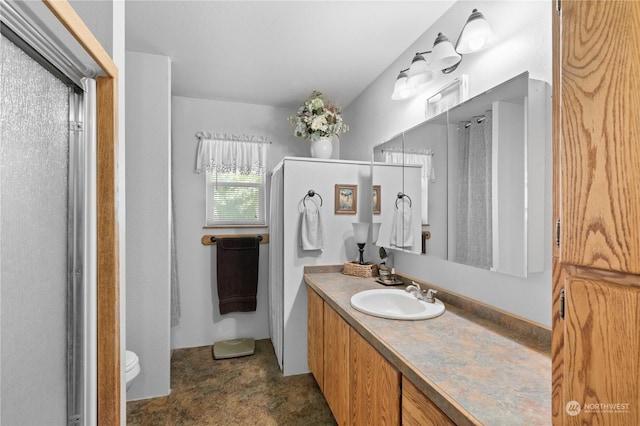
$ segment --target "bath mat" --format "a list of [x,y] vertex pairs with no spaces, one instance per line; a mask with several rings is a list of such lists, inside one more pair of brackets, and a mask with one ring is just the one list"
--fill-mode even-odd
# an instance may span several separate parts
[[252,338],[244,338],[240,339],[237,339],[222,341],[214,343],[212,350],[214,359],[222,359],[239,357],[253,355],[255,350],[255,340]]

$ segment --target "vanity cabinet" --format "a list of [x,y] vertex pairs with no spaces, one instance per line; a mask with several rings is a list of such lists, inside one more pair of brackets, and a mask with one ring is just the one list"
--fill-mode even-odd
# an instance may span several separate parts
[[409,380],[404,377],[402,379],[402,426],[453,426],[456,424],[448,417]]
[[351,425],[400,425],[400,373],[368,342],[356,331],[351,327],[350,336],[351,401]]
[[373,346],[351,326],[311,288],[308,288],[308,333],[309,367],[322,390],[336,420],[340,426],[403,425],[454,425],[452,421],[416,387],[407,379]]
[[323,329],[324,325],[324,301],[316,292],[309,289],[308,294],[308,346],[307,357],[309,368],[320,388],[324,393],[324,333]]
[[640,425],[640,312],[640,184],[640,147],[638,140],[640,99],[638,95],[640,63],[636,60],[640,37],[637,19],[640,14],[640,2],[562,1],[554,11],[554,215],[560,228],[555,231],[553,282],[553,425],[593,424],[610,425]]
[[324,323],[323,327],[324,341],[324,387],[323,391],[328,404],[338,424],[342,426],[349,425],[350,387],[349,355],[350,357],[349,332],[350,326],[339,314],[324,302]]

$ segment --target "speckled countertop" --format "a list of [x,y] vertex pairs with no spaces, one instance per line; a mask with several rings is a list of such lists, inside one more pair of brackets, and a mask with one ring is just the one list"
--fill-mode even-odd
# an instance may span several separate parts
[[373,317],[355,310],[350,304],[351,296],[360,291],[375,288],[387,288],[371,278],[360,278],[336,272],[305,273],[305,281],[355,329],[457,424],[512,425],[551,425],[551,358],[545,345],[448,304],[445,313],[439,317],[423,321],[400,321]]

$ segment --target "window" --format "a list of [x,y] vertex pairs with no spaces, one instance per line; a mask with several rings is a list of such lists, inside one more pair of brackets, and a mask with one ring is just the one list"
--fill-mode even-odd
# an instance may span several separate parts
[[265,225],[265,176],[266,153],[269,142],[264,138],[258,138],[245,136],[221,135],[214,135],[204,132],[200,132],[195,136],[199,139],[196,160],[195,173],[206,172],[206,226],[229,225]]
[[215,169],[208,172],[206,187],[206,222],[207,226],[216,225],[234,225],[265,224],[265,176],[264,169],[247,174],[241,174],[237,172],[219,172]]

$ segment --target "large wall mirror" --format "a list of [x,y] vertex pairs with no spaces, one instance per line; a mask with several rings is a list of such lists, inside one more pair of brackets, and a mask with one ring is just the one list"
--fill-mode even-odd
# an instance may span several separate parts
[[[453,262],[521,277],[544,270],[544,218],[545,154],[550,136],[550,89],[547,83],[533,79],[525,72],[414,127],[375,147],[373,153],[373,188],[380,193],[380,209],[374,204],[373,222],[382,223],[376,244],[386,248],[439,257]],[[402,217],[412,222],[402,228],[395,207],[399,193],[411,197],[411,215],[405,211]],[[395,245],[399,228],[413,244]]]

